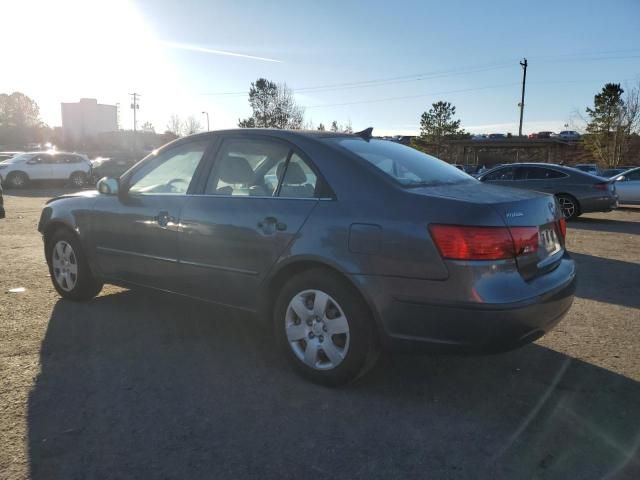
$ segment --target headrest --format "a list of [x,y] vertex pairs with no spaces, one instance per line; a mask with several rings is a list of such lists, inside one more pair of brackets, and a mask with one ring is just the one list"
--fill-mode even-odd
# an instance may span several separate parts
[[227,155],[221,160],[219,178],[224,182],[230,184],[244,184],[251,183],[254,178],[254,173],[248,161],[245,157]]
[[[289,162],[286,172],[286,185],[298,185],[307,183],[307,178],[301,166],[297,163]],[[285,163],[283,162],[278,165],[276,172],[278,179],[281,179]]]

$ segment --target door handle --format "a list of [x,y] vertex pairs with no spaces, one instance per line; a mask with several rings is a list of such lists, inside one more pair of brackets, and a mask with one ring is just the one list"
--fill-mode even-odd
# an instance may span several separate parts
[[266,234],[271,234],[275,231],[273,230],[284,231],[287,229],[287,225],[283,222],[279,222],[276,217],[269,216],[262,219],[264,220],[259,221],[257,226]]
[[160,226],[165,227],[170,223],[168,222],[175,222],[175,219],[169,215],[170,214],[166,211],[160,211],[157,216],[154,217],[154,221],[156,221]]

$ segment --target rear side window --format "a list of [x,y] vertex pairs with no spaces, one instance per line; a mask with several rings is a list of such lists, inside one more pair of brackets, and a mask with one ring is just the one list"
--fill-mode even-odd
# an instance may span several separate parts
[[549,168],[539,167],[520,167],[519,171],[522,170],[522,179],[533,180],[540,180],[566,177],[567,175],[561,172]]
[[413,148],[389,141],[374,139],[368,141],[357,137],[331,137],[324,140],[352,153],[365,160],[398,182],[407,187],[418,186],[432,186],[476,181],[473,177],[447,163],[432,156],[423,153]]

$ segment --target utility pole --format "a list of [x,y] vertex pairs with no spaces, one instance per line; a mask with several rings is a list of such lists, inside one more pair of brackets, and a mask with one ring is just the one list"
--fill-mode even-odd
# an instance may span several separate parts
[[128,94],[134,98],[130,106],[133,111],[133,145],[134,155],[137,151],[137,111],[139,108],[138,98],[140,97],[140,94],[134,92],[135,93]]
[[523,67],[523,71],[522,90],[521,101],[519,105],[520,109],[519,133],[519,137],[523,136],[522,135],[523,116],[524,108],[525,90],[526,80],[526,75],[528,63],[526,58],[519,64]]
[[210,130],[209,113],[205,111],[203,111],[202,114],[205,115],[206,115],[207,121],[207,131],[211,131]]

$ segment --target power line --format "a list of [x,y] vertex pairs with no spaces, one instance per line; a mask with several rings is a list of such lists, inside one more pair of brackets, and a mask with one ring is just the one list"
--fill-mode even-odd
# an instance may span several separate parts
[[[511,67],[514,62],[506,62],[478,65],[470,67],[436,71],[368,80],[293,88],[294,93],[317,92],[381,86],[420,81],[459,75],[478,73]],[[617,50],[605,52],[596,52],[577,54],[565,54],[554,56],[533,57],[539,60],[538,63],[574,62],[640,58],[640,55],[600,56],[605,54],[616,53],[633,52],[640,51],[640,49],[629,49],[627,50]],[[246,96],[248,91],[201,93],[205,96]]]
[[[425,80],[433,78],[438,78],[487,71],[509,67],[511,63],[506,63],[480,65],[472,67],[460,68],[412,74],[401,76],[341,83],[310,86],[306,87],[292,88],[294,92],[324,91],[365,87]],[[200,95],[215,96],[226,96],[247,95],[247,91],[237,91],[235,92],[204,93]]]
[[510,86],[519,85],[519,82],[512,82],[510,83],[500,84],[481,87],[437,92],[415,95],[391,97],[358,101],[333,104],[312,105],[303,107],[307,109],[342,106],[360,104],[376,103],[381,102],[399,100],[428,97],[431,96],[467,92],[491,89],[500,88]]

